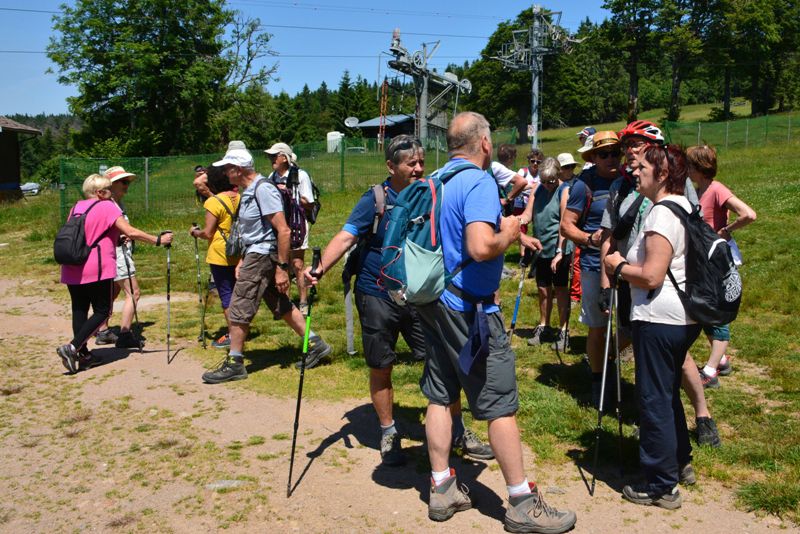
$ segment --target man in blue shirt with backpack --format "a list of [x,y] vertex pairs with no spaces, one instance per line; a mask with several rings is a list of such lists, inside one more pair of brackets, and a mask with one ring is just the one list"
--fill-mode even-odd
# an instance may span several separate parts
[[439,173],[458,166],[463,168],[442,187],[442,199],[438,225],[446,272],[456,273],[439,300],[417,307],[429,347],[421,388],[429,402],[426,415],[426,434],[432,471],[428,515],[431,520],[443,521],[472,506],[470,498],[457,482],[455,471],[449,466],[451,409],[463,388],[475,419],[488,421],[489,440],[507,484],[509,503],[504,521],[506,529],[515,532],[563,532],[573,527],[577,517],[573,511],[560,512],[546,505],[536,483],[529,483],[524,470],[520,437],[515,415],[519,405],[515,371],[515,355],[510,346],[494,295],[499,287],[504,251],[520,238],[520,218],[502,216],[496,184],[486,170],[491,165],[492,145],[489,124],[481,114],[466,112],[455,116],[446,134],[450,160]]

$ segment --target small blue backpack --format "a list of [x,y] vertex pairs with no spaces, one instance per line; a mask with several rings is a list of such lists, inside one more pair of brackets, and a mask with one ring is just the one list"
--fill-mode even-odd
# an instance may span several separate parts
[[399,304],[421,305],[434,302],[448,286],[452,278],[472,260],[467,258],[451,274],[446,271],[439,231],[439,216],[446,183],[461,171],[468,169],[480,169],[471,162],[452,167],[440,174],[438,170],[424,179],[413,182],[401,191],[390,214],[383,243],[380,274],[382,284],[392,299]]

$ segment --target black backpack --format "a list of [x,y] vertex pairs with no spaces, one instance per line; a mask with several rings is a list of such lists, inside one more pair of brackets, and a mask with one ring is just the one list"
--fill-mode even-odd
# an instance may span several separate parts
[[367,235],[358,239],[356,243],[349,251],[342,273],[342,280],[344,284],[349,284],[353,276],[357,277],[362,267],[366,254],[366,250],[373,237],[377,232],[380,222],[386,210],[392,208],[386,206],[386,200],[387,194],[383,184],[376,184],[371,187],[375,200],[375,209],[373,218],[373,222]]
[[687,233],[686,262],[686,291],[680,290],[672,273],[668,269],[668,274],[689,316],[698,323],[705,325],[725,325],[734,321],[738,313],[742,295],[742,281],[733,260],[728,243],[717,234],[703,219],[698,206],[694,206],[691,213],[687,213],[680,205],[672,201],[665,200],[654,204],[665,206],[681,219]]
[[[296,166],[292,165],[289,170],[288,178],[285,184],[285,188],[277,187],[282,196],[285,218],[290,230],[290,248],[297,249],[301,247],[305,239],[306,233],[306,213],[297,199],[297,189],[299,185],[299,181],[298,170]],[[276,186],[281,183],[280,179],[275,172],[272,176],[272,181]]]
[[106,234],[110,228],[105,231],[91,244],[87,243],[85,224],[88,213],[103,200],[98,200],[90,205],[88,209],[82,213],[74,213],[74,208],[67,220],[59,230],[54,240],[53,251],[56,262],[62,265],[81,265],[85,264],[92,250]]

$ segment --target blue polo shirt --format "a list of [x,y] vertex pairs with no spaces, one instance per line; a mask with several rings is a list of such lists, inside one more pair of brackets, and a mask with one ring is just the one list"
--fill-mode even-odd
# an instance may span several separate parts
[[[579,213],[579,220],[584,211],[590,194],[591,202],[588,213],[583,224],[580,228],[587,233],[592,233],[600,228],[603,215],[609,195],[609,189],[614,179],[602,178],[595,173],[597,168],[593,167],[584,171],[574,182],[569,192],[566,208]],[[583,248],[580,255],[580,266],[582,271],[600,271],[600,250],[593,248]]]
[[[501,207],[495,180],[485,171],[476,168],[461,171],[444,185],[440,215],[440,235],[446,269],[451,272],[469,257],[464,243],[466,226],[474,222],[489,223],[497,233],[500,227]],[[482,262],[473,261],[457,274],[452,281],[455,286],[476,297],[485,297],[491,295],[498,289],[503,265],[503,254],[493,259]],[[456,311],[471,311],[473,306],[446,290],[439,299],[446,305]],[[440,173],[454,166],[469,163],[466,159],[454,158],[443,167]],[[485,312],[490,313],[500,310],[495,304],[484,306]]]

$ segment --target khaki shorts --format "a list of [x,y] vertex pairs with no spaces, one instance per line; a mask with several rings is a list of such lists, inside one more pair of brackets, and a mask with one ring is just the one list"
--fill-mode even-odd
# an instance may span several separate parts
[[[130,277],[136,277],[136,270],[131,253],[131,247],[129,243],[125,245],[116,247],[116,275],[114,281],[128,280],[128,272],[130,272]],[[125,260],[127,255],[127,266]]]
[[293,306],[287,295],[279,292],[275,286],[275,276],[276,264],[270,256],[256,253],[247,253],[244,258],[233,290],[233,294],[229,310],[229,315],[231,322],[241,324],[250,324],[257,312],[262,298],[276,320],[281,318],[292,310]]

